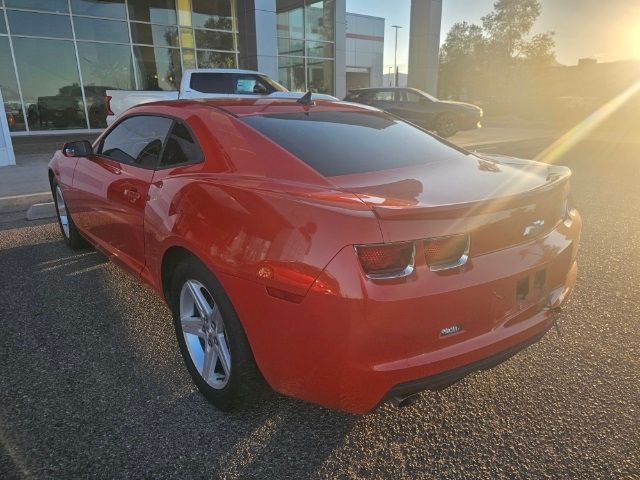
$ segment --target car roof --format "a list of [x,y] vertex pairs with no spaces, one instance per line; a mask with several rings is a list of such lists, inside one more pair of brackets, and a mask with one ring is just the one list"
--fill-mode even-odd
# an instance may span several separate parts
[[359,88],[350,90],[350,92],[375,91],[386,90],[415,90],[414,88],[408,87],[362,87],[364,88]]
[[233,116],[237,117],[283,113],[289,113],[323,111],[380,112],[380,110],[373,107],[355,103],[324,100],[315,100],[313,106],[307,106],[300,103],[294,98],[240,98],[228,97],[226,98],[198,99],[162,101],[141,104],[131,109],[139,113],[144,112],[145,108],[154,107],[168,107],[172,109],[187,110],[195,110],[207,106],[221,110]]
[[205,73],[235,74],[252,74],[261,75],[265,76],[265,74],[257,71],[251,70],[233,69],[211,68],[202,68],[198,69],[189,69],[185,70],[184,74]]

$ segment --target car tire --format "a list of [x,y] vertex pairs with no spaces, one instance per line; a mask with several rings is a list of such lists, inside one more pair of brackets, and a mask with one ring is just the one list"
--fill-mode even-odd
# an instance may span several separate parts
[[[222,411],[237,411],[258,403],[268,391],[266,383],[258,369],[245,332],[233,307],[221,284],[212,272],[195,257],[187,257],[177,265],[172,275],[168,301],[172,311],[176,335],[181,353],[191,377],[199,390],[209,402]],[[205,322],[203,312],[207,308],[210,313]]]
[[65,243],[73,250],[79,250],[89,247],[88,243],[79,232],[66,205],[62,190],[55,178],[53,178],[51,184],[52,193],[58,222]]
[[456,134],[459,130],[458,121],[457,117],[451,113],[441,113],[436,119],[435,126],[435,130],[438,135],[445,138],[450,137]]

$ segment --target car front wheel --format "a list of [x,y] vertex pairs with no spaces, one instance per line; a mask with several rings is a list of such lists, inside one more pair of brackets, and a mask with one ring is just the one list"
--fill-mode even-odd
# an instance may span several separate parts
[[450,113],[443,113],[438,116],[436,120],[435,130],[438,135],[442,137],[449,137],[455,135],[459,129],[458,125],[458,121],[455,115]]
[[173,274],[170,303],[173,315],[176,334],[181,353],[194,383],[211,404],[224,411],[230,411],[249,406],[257,401],[266,390],[264,381],[257,367],[245,333],[234,309],[217,278],[197,259],[190,257],[179,264]]
[[75,250],[88,247],[88,244],[78,231],[67,207],[62,190],[55,178],[54,178],[51,183],[52,190],[58,223],[65,242],[71,248]]

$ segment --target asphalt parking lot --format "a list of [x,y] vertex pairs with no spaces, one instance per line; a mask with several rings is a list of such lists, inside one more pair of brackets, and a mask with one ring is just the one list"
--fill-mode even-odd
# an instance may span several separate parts
[[[168,310],[161,300],[91,249],[75,255],[62,244],[57,225],[49,221],[29,223],[8,215],[0,218],[0,478],[376,478],[640,478],[640,145],[592,141],[579,145],[559,160],[574,169],[573,192],[584,222],[577,289],[560,322],[561,337],[553,330],[542,341],[493,370],[475,374],[444,391],[423,393],[416,404],[400,410],[388,405],[360,418],[281,397],[241,414],[228,415],[213,409],[193,387],[178,352]],[[533,158],[548,142],[537,140],[482,147],[488,151]]]

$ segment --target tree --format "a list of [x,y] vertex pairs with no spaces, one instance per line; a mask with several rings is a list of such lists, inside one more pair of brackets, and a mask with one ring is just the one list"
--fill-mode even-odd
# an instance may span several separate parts
[[453,24],[440,51],[440,70],[441,79],[439,83],[442,87],[439,92],[441,96],[460,95],[473,95],[475,91],[473,83],[481,69],[487,47],[487,43],[480,26],[463,22]]
[[496,0],[493,11],[481,18],[482,26],[464,22],[456,23],[447,34],[446,40],[442,46],[440,58],[441,84],[440,92],[451,95],[480,94],[485,97],[500,97],[510,103],[513,77],[521,76],[528,67],[536,67],[552,65],[555,59],[554,50],[555,45],[552,32],[540,33],[530,37],[530,33],[542,10],[540,0]]
[[534,35],[531,40],[523,45],[521,49],[521,54],[526,61],[532,64],[547,66],[553,64],[555,60],[555,55],[554,51],[555,43],[553,37],[553,31],[545,33]]
[[481,19],[484,30],[491,44],[495,47],[496,51],[504,54],[509,60],[518,56],[525,42],[524,38],[531,30],[541,12],[541,6],[538,0],[497,0],[494,4],[494,11]]
[[455,23],[448,33],[446,40],[441,49],[441,53],[444,61],[467,60],[474,55],[478,54],[485,47],[485,39],[483,36],[483,29],[479,26],[465,22]]

